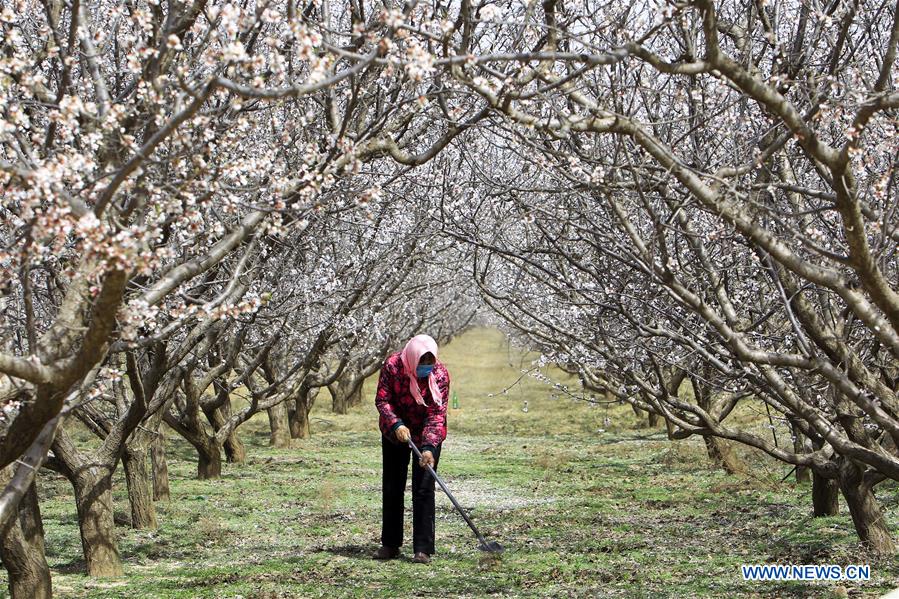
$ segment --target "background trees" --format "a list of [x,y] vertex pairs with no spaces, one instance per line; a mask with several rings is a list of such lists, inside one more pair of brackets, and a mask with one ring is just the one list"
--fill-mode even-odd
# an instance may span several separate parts
[[[20,523],[39,520],[31,469],[53,447],[48,466],[66,474],[75,489],[88,555],[105,547],[105,557],[86,558],[92,574],[117,574],[108,482],[121,460],[127,473],[133,526],[155,526],[151,495],[166,496],[160,423],[175,429],[197,449],[199,477],[218,477],[223,459],[242,460],[239,425],[266,410],[276,445],[309,434],[308,408],[326,387],[337,413],[357,401],[361,383],[407,336],[424,329],[444,341],[465,327],[483,301],[545,357],[580,375],[585,387],[664,421],[671,438],[702,435],[712,460],[736,470],[727,442],[743,443],[814,475],[817,514],[831,512],[839,485],[862,539],[878,551],[894,550],[872,491],[881,480],[899,478],[899,401],[896,396],[899,307],[896,291],[894,184],[897,97],[893,81],[899,17],[893,4],[710,2],[424,4],[376,5],[353,1],[303,4],[287,1],[266,3],[19,2],[2,10],[0,169],[3,303],[0,366],[0,463],[9,475],[0,510],[14,548],[40,553],[40,530]],[[779,443],[729,420],[737,405],[760,401],[773,425],[789,427],[792,444]],[[61,415],[79,420],[97,439],[90,449],[70,444]],[[21,571],[36,590],[44,575]]]
[[[497,211],[501,233],[470,226],[462,236],[482,250],[478,280],[489,302],[514,326],[545,347],[551,358],[576,366],[586,383],[665,417],[672,437],[699,433],[746,443],[839,483],[861,538],[880,551],[894,551],[870,490],[879,481],[897,474],[897,419],[893,301],[896,261],[889,200],[895,151],[890,142],[895,100],[890,83],[898,31],[895,10],[888,20],[836,3],[817,11],[808,6],[697,2],[670,5],[661,22],[648,22],[645,11],[622,8],[592,14],[550,3],[543,7],[547,25],[595,18],[596,33],[548,33],[545,42],[552,51],[616,47],[626,54],[614,67],[585,75],[548,61],[537,67],[460,78],[509,118],[506,137],[521,157],[540,151],[536,172],[524,179],[472,161],[489,190],[470,209],[453,227]],[[761,399],[812,444],[785,450],[756,435],[726,426],[735,404],[750,394]],[[684,402],[677,392],[683,378],[690,378],[696,402]],[[619,25],[603,31],[600,22]]]

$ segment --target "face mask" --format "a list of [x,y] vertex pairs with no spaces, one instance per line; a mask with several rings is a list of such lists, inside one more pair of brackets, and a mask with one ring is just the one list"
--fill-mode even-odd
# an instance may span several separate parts
[[419,365],[416,370],[416,376],[419,378],[424,378],[428,376],[432,371],[435,365]]

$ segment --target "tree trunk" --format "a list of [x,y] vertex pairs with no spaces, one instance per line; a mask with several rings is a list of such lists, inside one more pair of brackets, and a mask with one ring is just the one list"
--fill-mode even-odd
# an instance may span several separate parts
[[871,486],[864,479],[864,470],[848,459],[844,459],[840,472],[840,487],[860,539],[872,552],[883,555],[892,555],[896,553],[896,548],[891,537],[890,529],[885,520],[882,510],[873,493]]
[[136,529],[157,529],[156,515],[152,492],[150,475],[147,469],[147,451],[145,445],[134,448],[127,447],[123,454],[122,459],[125,474],[131,513],[131,526]]
[[[728,475],[746,471],[746,467],[733,451],[732,447],[724,440],[711,435],[703,436],[709,458],[713,465],[722,468]],[[689,377],[694,391],[694,396],[700,408],[708,413],[712,413],[711,394],[709,389],[694,377]]]
[[294,409],[290,411],[290,428],[292,438],[298,438],[302,439],[306,438],[310,435],[309,418],[309,413],[319,392],[319,388],[314,388],[310,390],[302,386],[294,403]]
[[87,468],[80,468],[75,473],[73,484],[79,521],[82,546],[89,575],[97,577],[113,577],[122,576],[123,570],[115,536],[111,487],[112,468],[94,465]]
[[115,536],[111,487],[112,474],[119,460],[119,455],[100,457],[91,453],[83,454],[77,450],[65,430],[60,428],[52,446],[54,458],[46,462],[47,466],[63,474],[73,486],[83,551],[89,576],[102,577],[121,576],[123,572]]
[[364,383],[364,376],[358,372],[348,371],[336,381],[327,387],[332,397],[332,411],[337,414],[346,414],[350,407],[361,404],[362,398],[362,387]]
[[[171,415],[165,415],[165,422],[193,446],[198,453],[197,474],[197,479],[212,479],[221,477],[222,457],[222,444],[217,438],[215,432],[211,435],[207,433],[206,428],[202,423],[200,413],[190,415],[183,420]],[[210,413],[205,413],[206,417],[210,419]]]
[[344,393],[343,387],[336,382],[328,387],[332,397],[332,412],[336,414],[346,414],[348,410],[348,404],[347,397]]
[[659,415],[652,411],[648,411],[647,425],[650,429],[659,426]]
[[811,480],[811,476],[810,471],[808,468],[801,466],[796,466],[795,476],[797,484],[808,484]]
[[364,379],[354,382],[354,387],[348,395],[347,400],[348,407],[354,407],[362,404],[363,397],[362,394],[364,382]]
[[199,455],[198,466],[198,479],[216,479],[220,477],[222,464],[221,455],[221,445],[213,439],[207,439],[207,443],[196,446]]
[[246,448],[237,435],[236,431],[233,431],[228,437],[223,444],[227,462],[229,463],[242,464],[246,462],[247,456]]
[[[227,462],[241,464],[246,462],[247,453],[245,447],[238,437],[236,427],[228,436],[223,444]],[[225,401],[220,407],[207,413],[207,417],[212,425],[214,431],[218,431],[224,426],[226,421],[231,417],[231,410],[230,401]]]
[[296,408],[292,413],[293,417],[290,423],[290,430],[292,438],[304,439],[309,437],[310,433],[308,414],[308,410],[304,402],[297,400],[296,404]]
[[735,454],[732,447],[724,440],[711,436],[702,437],[706,445],[709,458],[713,465],[722,469],[728,474],[735,474],[746,471],[745,465]]
[[[794,448],[794,452],[798,454],[803,453],[810,453],[811,445],[807,440],[796,423],[795,419],[790,419],[790,423],[792,432],[792,437]],[[802,466],[795,467],[795,476],[797,484],[805,484],[811,482],[811,472],[809,468]]]
[[[36,484],[32,482],[31,486],[21,499],[16,514],[11,517],[0,532],[0,557],[8,575],[8,586],[12,599],[52,599],[52,590],[50,570],[45,558],[43,529],[37,497]],[[4,469],[0,476],[3,486],[11,478],[13,466]]]
[[156,501],[168,501],[170,498],[170,493],[165,446],[165,439],[161,423],[157,428],[150,447],[152,465],[153,499]]
[[289,448],[291,439],[287,410],[285,403],[280,403],[267,410],[271,430],[270,445],[277,448]]
[[[237,432],[237,427],[235,427],[227,438],[224,443],[224,448],[227,460],[230,463],[244,464],[247,459],[247,452],[245,446],[240,439]],[[232,410],[230,400],[222,405],[218,412],[223,418],[223,420],[229,420],[232,415]]]
[[635,405],[634,404],[630,404],[632,410],[636,417],[637,421],[637,427],[642,428],[648,425],[648,421],[644,421],[644,411]]
[[812,490],[813,512],[814,517],[820,517],[835,516],[839,514],[839,482],[835,479],[828,479],[812,471]]
[[291,401],[287,404],[288,418],[288,422],[291,438],[297,438],[298,432],[297,424],[296,422],[297,418],[296,411],[297,410],[296,401]]

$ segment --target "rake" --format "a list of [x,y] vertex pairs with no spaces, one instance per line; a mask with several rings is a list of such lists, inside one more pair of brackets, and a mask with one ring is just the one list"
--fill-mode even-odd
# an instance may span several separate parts
[[[450,491],[445,483],[431,466],[427,465],[427,469],[437,482],[448,497],[454,506],[474,533],[479,541],[478,550],[494,553],[499,553],[504,551],[504,547],[496,541],[487,541],[477,528],[468,515],[458,502]],[[408,443],[414,453],[420,460],[423,455],[410,439]]]

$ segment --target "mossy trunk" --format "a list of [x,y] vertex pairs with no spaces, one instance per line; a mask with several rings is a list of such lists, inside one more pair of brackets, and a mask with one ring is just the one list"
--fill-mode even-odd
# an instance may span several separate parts
[[131,527],[137,529],[157,529],[157,524],[150,472],[147,467],[147,451],[145,447],[129,448],[123,453],[122,462],[125,473],[126,482],[131,513]]
[[[8,586],[12,599],[51,599],[52,595],[51,575],[45,556],[44,536],[35,483],[34,482],[21,499],[17,511],[0,530],[0,558],[8,574]],[[4,469],[0,477],[3,486],[12,477],[13,466]]]
[[150,451],[152,466],[153,500],[158,501],[168,501],[170,498],[170,491],[165,446],[165,438],[162,429],[162,424],[157,429],[150,446]]
[[289,448],[291,440],[290,427],[288,417],[287,409],[284,403],[280,403],[267,410],[271,432],[270,437],[270,446],[277,448]]
[[894,555],[897,551],[889,528],[881,508],[874,495],[871,486],[865,481],[863,469],[847,459],[841,464],[839,485],[860,540],[874,553],[882,555]]

